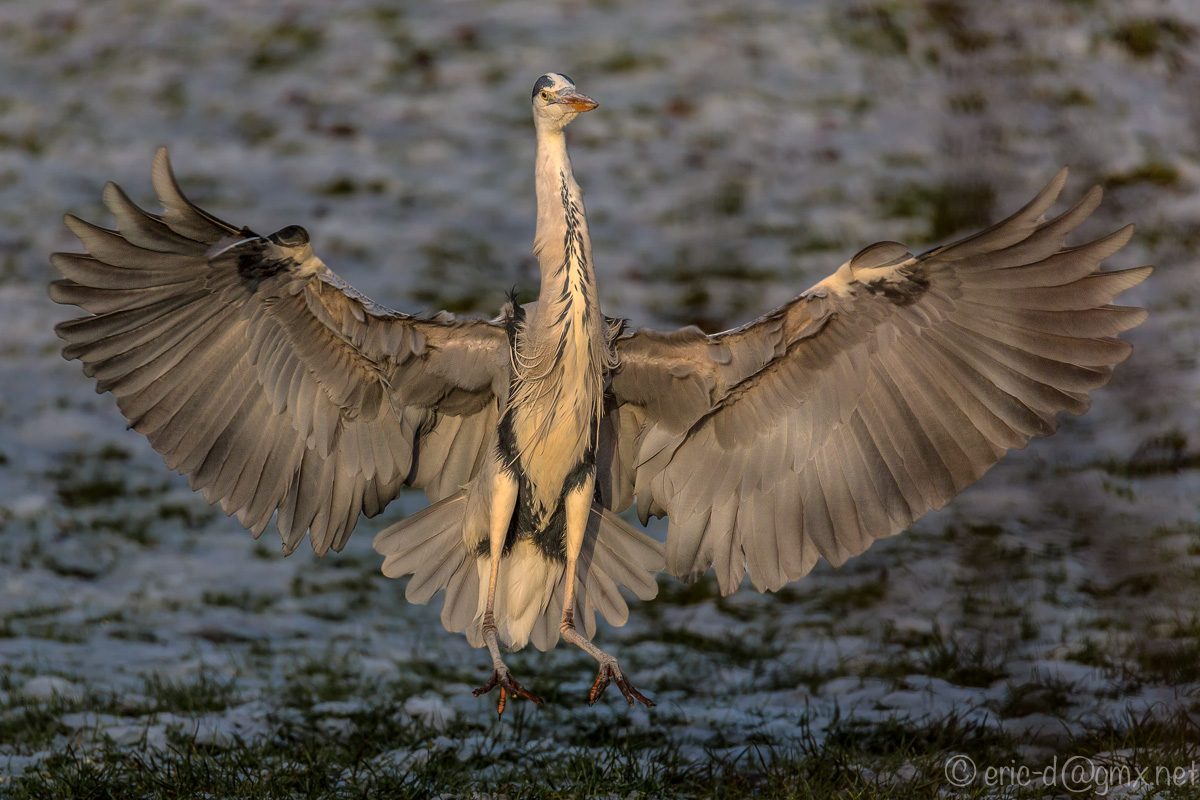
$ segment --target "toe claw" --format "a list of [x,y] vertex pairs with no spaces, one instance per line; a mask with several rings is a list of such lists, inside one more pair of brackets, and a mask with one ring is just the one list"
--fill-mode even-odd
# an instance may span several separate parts
[[653,707],[654,703],[638,691],[630,682],[618,665],[614,662],[610,664],[606,663],[601,665],[598,676],[591,689],[588,696],[589,705],[594,705],[601,697],[610,683],[615,682],[618,688],[630,706],[634,705],[636,701],[640,701],[648,708]]
[[489,692],[496,687],[500,680],[499,673],[498,671],[493,671],[492,675],[485,685],[474,690],[472,695],[475,697],[479,697]]
[[473,691],[473,696],[480,697],[498,686],[501,688],[497,708],[498,715],[502,715],[507,704],[509,693],[514,697],[522,697],[531,701],[536,705],[541,705],[543,700],[528,690],[515,680],[507,670],[495,669],[485,685]]
[[635,705],[635,701],[641,701],[648,709],[655,705],[653,701],[646,697],[641,693],[622,675],[617,681],[618,687],[631,707]]

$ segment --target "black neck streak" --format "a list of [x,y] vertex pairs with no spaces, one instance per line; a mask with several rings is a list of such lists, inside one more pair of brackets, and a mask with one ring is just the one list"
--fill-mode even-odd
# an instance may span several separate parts
[[561,308],[555,322],[560,332],[556,357],[562,359],[573,322],[572,314],[577,300],[583,299],[582,318],[584,325],[588,323],[591,311],[585,299],[587,290],[591,284],[591,278],[587,267],[580,209],[571,193],[566,172],[560,171],[560,197],[564,214],[564,258],[561,270],[563,275]]

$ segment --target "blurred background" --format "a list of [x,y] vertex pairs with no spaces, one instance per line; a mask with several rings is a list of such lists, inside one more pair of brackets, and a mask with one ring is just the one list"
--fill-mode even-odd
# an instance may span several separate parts
[[[219,750],[236,742],[279,742],[282,730],[318,732],[329,742],[356,742],[376,711],[392,726],[354,758],[397,770],[449,753],[475,771],[618,734],[645,747],[671,745],[682,762],[716,752],[735,758],[750,744],[851,748],[851,759],[891,776],[923,755],[894,744],[887,731],[958,731],[948,742],[992,758],[1161,748],[1196,740],[1200,698],[1200,137],[1200,5],[1184,0],[1023,0],[979,5],[961,0],[625,2],[191,2],[57,1],[0,3],[0,708],[0,776],[67,768],[69,752],[154,753],[185,740]],[[61,360],[52,325],[72,314],[46,299],[49,251],[78,249],[60,221],[63,211],[109,225],[99,194],[109,179],[153,211],[148,169],[156,146],[168,145],[184,192],[218,217],[265,232],[301,223],[330,267],[377,302],[405,310],[495,314],[514,284],[530,300],[537,289],[529,89],[544,71],[563,71],[601,104],[567,132],[577,178],[585,191],[604,311],[642,325],[730,328],[779,305],[875,240],[898,239],[918,251],[966,234],[1019,208],[1064,164],[1071,167],[1065,202],[1100,183],[1106,200],[1081,230],[1079,243],[1134,221],[1138,232],[1109,268],[1157,264],[1153,278],[1121,299],[1150,308],[1150,320],[1128,335],[1136,350],[1084,417],[1062,420],[1062,432],[1011,455],[956,502],[838,570],[825,566],[778,595],[719,598],[709,579],[687,588],[665,578],[659,602],[633,605],[630,626],[600,633],[659,707],[651,714],[582,703],[594,665],[565,648],[515,659],[519,677],[555,702],[504,727],[467,690],[486,679],[485,657],[440,627],[433,608],[408,607],[401,583],[384,580],[369,545],[373,530],[424,504],[418,494],[358,530],[346,552],[319,561],[303,549],[283,562],[273,527],[257,542],[189,491],[74,365]]]

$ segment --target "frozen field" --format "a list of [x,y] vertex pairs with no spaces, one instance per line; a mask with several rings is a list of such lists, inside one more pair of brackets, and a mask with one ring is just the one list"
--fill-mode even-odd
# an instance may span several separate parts
[[[0,796],[362,796],[376,789],[417,797],[486,791],[511,796],[710,794],[792,796],[974,796],[1043,790],[986,774],[987,766],[1043,767],[1085,756],[1091,788],[1127,796],[1200,797],[1200,50],[1200,3],[1097,0],[819,2],[453,2],[233,3],[54,0],[0,4]],[[599,635],[658,707],[627,710],[615,689],[594,709],[584,703],[595,662],[569,648],[515,655],[513,673],[550,702],[536,710],[516,703],[498,724],[492,700],[470,696],[488,675],[486,655],[440,627],[439,608],[407,605],[402,582],[385,580],[370,544],[374,531],[425,503],[416,493],[359,527],[344,553],[317,560],[306,544],[284,560],[273,526],[257,541],[192,492],[59,351],[52,324],[71,315],[46,299],[50,251],[78,249],[59,219],[65,210],[108,225],[99,192],[110,178],[152,209],[148,169],[156,147],[168,144],[184,191],[219,217],[263,231],[302,223],[325,262],[374,300],[402,309],[494,314],[514,284],[531,300],[536,287],[529,89],[540,73],[563,70],[602,105],[568,131],[576,175],[586,192],[604,310],[642,324],[730,327],[788,300],[870,242],[896,238],[920,250],[1015,211],[1065,163],[1071,167],[1065,202],[1102,183],[1106,201],[1080,233],[1092,239],[1132,220],[1139,231],[1109,268],[1157,264],[1155,276],[1123,298],[1152,311],[1129,337],[1136,349],[1086,415],[1009,457],[949,506],[835,571],[826,564],[778,594],[719,597],[710,579],[689,587],[663,577],[658,601],[631,604],[631,624]],[[943,768],[951,755],[969,754],[980,772],[955,788]]]

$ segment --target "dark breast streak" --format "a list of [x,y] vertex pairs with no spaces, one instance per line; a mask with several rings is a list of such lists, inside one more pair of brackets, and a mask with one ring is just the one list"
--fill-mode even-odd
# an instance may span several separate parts
[[[498,424],[497,451],[503,470],[515,479],[518,485],[518,499],[501,554],[507,555],[516,541],[530,538],[546,558],[565,564],[565,498],[572,491],[583,485],[595,469],[596,445],[594,434],[596,428],[595,419],[589,426],[589,437],[582,457],[567,474],[557,501],[550,513],[534,501],[535,494],[528,475],[522,468],[510,408],[506,408]],[[515,350],[526,319],[526,311],[516,302],[515,293],[510,295],[510,302],[505,311],[505,326],[511,349]],[[476,555],[481,558],[489,556],[489,542],[482,538],[476,548]],[[521,378],[514,373],[510,386],[509,397],[516,396]]]
[[[497,446],[504,470],[518,481],[518,499],[503,548],[503,554],[507,555],[516,541],[530,538],[546,558],[565,564],[565,498],[572,491],[583,485],[595,470],[595,442],[590,438],[583,457],[567,474],[557,503],[548,516],[542,507],[534,502],[534,490],[517,457],[511,422],[505,413],[500,422]],[[488,539],[481,539],[477,547],[478,557],[487,557],[490,551]]]

